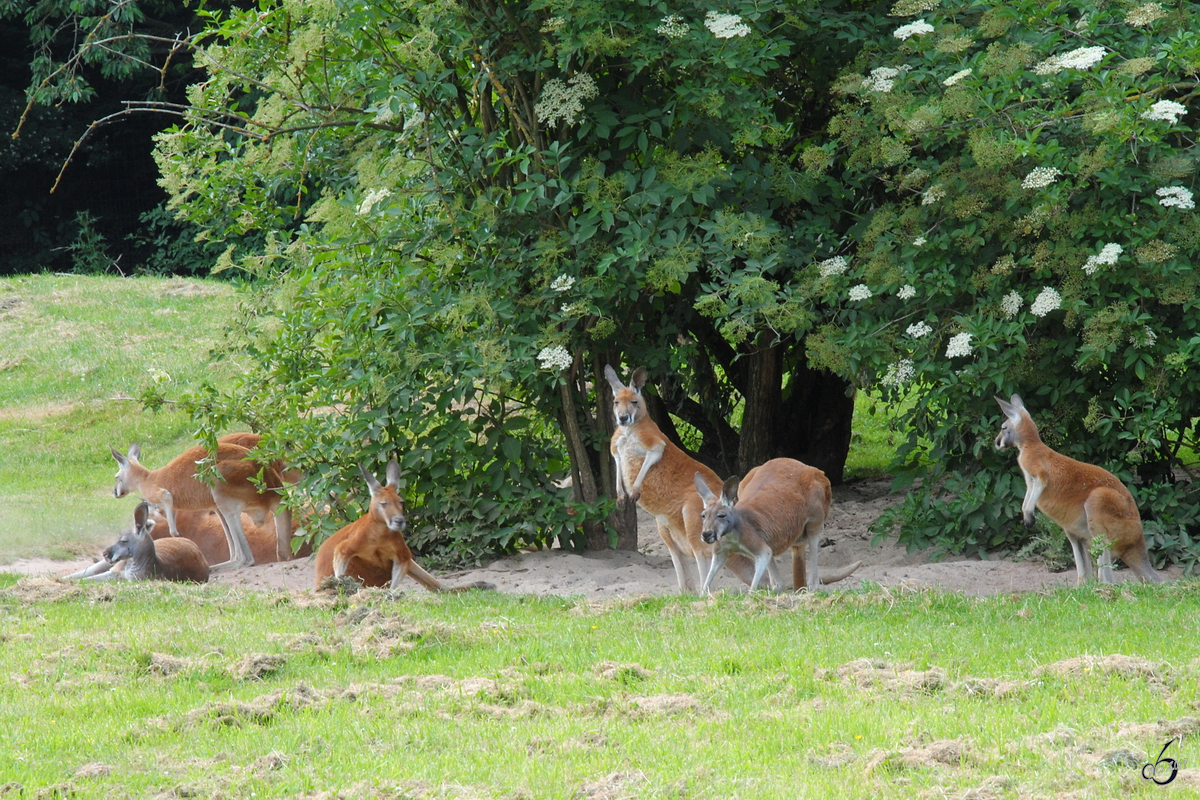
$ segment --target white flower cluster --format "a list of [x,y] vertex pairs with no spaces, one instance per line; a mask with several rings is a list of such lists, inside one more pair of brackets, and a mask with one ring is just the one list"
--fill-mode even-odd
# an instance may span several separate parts
[[881,381],[882,385],[899,387],[911,381],[915,375],[914,365],[912,359],[903,359],[890,365]]
[[897,297],[902,300],[910,299],[915,296],[916,292],[915,288],[911,285],[906,284],[899,289],[897,293]]
[[553,33],[559,31],[565,26],[567,21],[565,17],[556,16],[548,19],[540,28],[540,32],[547,33]]
[[535,112],[539,121],[552,125],[560,119],[569,124],[574,124],[578,116],[583,110],[583,103],[598,96],[598,90],[591,76],[586,73],[581,73],[564,82],[557,78],[547,81],[543,87],[541,98],[535,106]]
[[920,339],[923,338],[932,332],[932,327],[922,321],[909,325],[905,332],[910,336],[916,339]]
[[926,237],[922,236],[918,236],[917,238],[913,240],[912,245],[919,248],[924,245],[927,241]]
[[1033,70],[1035,74],[1042,76],[1057,74],[1065,69],[1084,70],[1096,65],[1104,56],[1107,51],[1103,46],[1093,46],[1080,48],[1046,59],[1035,66]]
[[946,353],[946,358],[952,358],[969,355],[972,351],[971,340],[973,338],[971,333],[966,332],[962,332],[950,338],[947,346]]
[[710,10],[707,14],[705,20],[705,27],[712,32],[717,39],[725,39],[743,37],[750,33],[750,27],[742,22],[741,16],[734,14],[723,14]]
[[575,278],[564,274],[556,277],[550,287],[552,291],[559,292],[565,292],[572,288],[575,283]]
[[894,80],[899,74],[899,70],[891,67],[880,67],[872,70],[869,77],[865,78],[862,82],[862,86],[870,90],[882,93],[887,93],[891,92],[894,86]]
[[1160,198],[1159,202],[1162,207],[1175,207],[1184,210],[1190,210],[1194,208],[1193,195],[1191,191],[1182,186],[1160,187],[1155,194]]
[[580,316],[586,313],[588,309],[587,303],[582,302],[570,304],[563,304],[560,309],[561,313],[565,316]]
[[1130,10],[1125,19],[1126,24],[1136,27],[1142,27],[1147,26],[1167,15],[1167,13],[1158,2],[1145,4]]
[[923,20],[917,20],[896,29],[893,33],[894,37],[903,41],[914,36],[920,36],[934,31],[934,27]]
[[922,193],[922,205],[930,205],[942,199],[946,196],[946,190],[942,184],[935,184]]
[[566,369],[571,366],[573,360],[571,356],[565,348],[561,346],[545,347],[539,353],[537,357],[541,368],[553,372],[558,372]]
[[1061,296],[1055,289],[1045,286],[1030,306],[1030,312],[1038,317],[1043,317],[1048,313],[1061,307]]
[[1188,112],[1186,106],[1170,100],[1161,100],[1156,102],[1147,110],[1140,115],[1144,119],[1155,121],[1166,121],[1174,124]]
[[1089,275],[1093,274],[1102,266],[1115,264],[1123,251],[1123,247],[1116,243],[1108,243],[1103,246],[1099,254],[1090,256],[1083,267],[1083,271]]
[[1140,338],[1136,333],[1131,335],[1131,343],[1136,346],[1151,347],[1157,342],[1157,335],[1155,331],[1148,326],[1143,326]]
[[872,297],[872,292],[866,284],[859,284],[849,289],[848,298],[852,301],[861,301],[866,300]]
[[371,213],[374,207],[381,201],[391,196],[392,192],[386,188],[370,190],[360,203],[356,211],[357,215],[364,216]]
[[682,16],[676,14],[672,14],[663,18],[660,25],[654,30],[661,35],[669,39],[678,39],[686,37],[690,33],[690,29]]
[[1000,307],[1006,318],[1011,319],[1015,317],[1020,311],[1023,305],[1023,298],[1016,290],[1011,291],[1001,300]]
[[957,72],[942,81],[942,85],[949,87],[956,84],[973,73],[971,67]]
[[1039,167],[1032,170],[1024,179],[1022,183],[1022,188],[1027,189],[1039,189],[1044,188],[1056,182],[1062,173],[1056,168],[1050,167]]
[[821,277],[829,277],[844,273],[848,267],[848,260],[843,256],[836,256],[821,262],[817,265],[820,273]]

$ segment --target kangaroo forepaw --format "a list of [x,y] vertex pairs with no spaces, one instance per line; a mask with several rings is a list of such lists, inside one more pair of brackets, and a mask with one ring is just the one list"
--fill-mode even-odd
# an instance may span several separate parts
[[1034,527],[1035,523],[1035,518],[1033,514],[1023,516],[1023,523],[1026,528],[1030,528]]

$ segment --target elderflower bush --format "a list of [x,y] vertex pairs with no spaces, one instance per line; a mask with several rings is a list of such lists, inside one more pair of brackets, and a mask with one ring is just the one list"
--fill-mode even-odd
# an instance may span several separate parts
[[[1200,155],[1188,124],[1192,78],[1200,49],[1191,33],[1200,22],[1196,7],[1101,5],[1072,0],[1049,7],[1033,0],[1008,3],[944,1],[939,5],[900,3],[892,11],[901,24],[889,42],[868,42],[866,54],[839,85],[844,102],[829,126],[837,145],[829,175],[881,199],[854,235],[836,246],[853,266],[820,285],[829,303],[841,301],[839,316],[809,352],[858,382],[916,398],[908,417],[913,433],[896,458],[895,469],[927,478],[908,503],[881,521],[881,532],[896,523],[903,540],[921,546],[938,544],[953,550],[1003,550],[1025,541],[1017,510],[1023,488],[1011,454],[995,454],[990,444],[1000,419],[992,394],[1022,394],[1050,445],[1075,458],[1104,465],[1135,487],[1154,558],[1196,559],[1181,531],[1199,535],[1200,495],[1187,484],[1154,484],[1155,477],[1183,467],[1180,454],[1198,451],[1192,421],[1200,416],[1200,308],[1200,222],[1193,198]],[[871,298],[846,303],[847,293],[867,283],[875,290]],[[900,286],[919,286],[918,296],[899,299]],[[929,332],[914,320],[939,320]]]

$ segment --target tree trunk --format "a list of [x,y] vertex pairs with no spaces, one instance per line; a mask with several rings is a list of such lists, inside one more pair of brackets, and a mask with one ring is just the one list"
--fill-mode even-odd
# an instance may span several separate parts
[[834,485],[843,483],[845,465],[850,443],[854,403],[852,384],[827,371],[811,369],[801,348],[797,348],[797,358],[790,370],[789,390],[781,404],[776,435],[782,454],[823,470]]
[[742,358],[744,382],[741,387],[744,400],[742,425],[739,440],[737,467],[740,475],[744,476],[750,469],[780,455],[780,442],[776,429],[776,421],[780,419],[781,393],[781,346],[777,344],[758,350]]

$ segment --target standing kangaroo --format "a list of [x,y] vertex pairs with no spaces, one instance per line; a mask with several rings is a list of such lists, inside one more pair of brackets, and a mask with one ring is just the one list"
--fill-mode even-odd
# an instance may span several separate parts
[[821,534],[832,503],[831,485],[823,471],[792,459],[778,458],[750,470],[742,481],[733,476],[725,482],[719,495],[715,494],[697,473],[694,486],[705,504],[702,514],[702,539],[715,547],[714,556],[702,592],[708,593],[714,578],[729,556],[738,552],[753,557],[755,569],[749,591],[757,589],[765,572],[777,590],[782,587],[773,558],[790,547],[792,554],[794,587],[815,591],[823,583],[831,583],[847,577],[861,565],[859,561],[840,569],[836,575],[821,576],[817,567]]
[[[622,384],[612,366],[605,366],[604,374],[613,392],[613,405],[616,427],[610,443],[610,450],[615,462],[617,500],[623,503],[627,500],[634,501],[655,518],[659,533],[670,554],[681,594],[693,592],[695,588],[684,562],[685,554],[695,558],[700,582],[708,575],[713,549],[701,540],[701,514],[703,502],[693,489],[693,476],[697,475],[714,491],[720,491],[721,481],[713,470],[690,457],[668,440],[649,416],[642,392],[648,375],[644,367],[635,368],[628,387]],[[743,555],[735,554],[729,560],[729,566],[745,583],[751,583],[755,565]]]
[[[275,556],[271,561],[284,561],[293,558],[291,541],[295,532],[292,524],[291,513],[287,506],[279,504],[274,513],[276,535]],[[217,438],[218,444],[232,444],[252,450],[261,442],[261,434],[249,432],[237,432]],[[289,467],[280,460],[274,460],[270,466],[277,472],[284,486],[294,486],[302,480],[303,476],[299,470]],[[257,526],[263,526],[264,519],[260,516],[253,520]],[[252,506],[248,509],[253,513],[260,511],[259,507]],[[256,555],[254,563],[267,563]]]
[[[190,540],[181,538],[168,538],[156,541],[150,535],[156,524],[152,517],[149,504],[143,501],[135,509],[133,530],[122,533],[114,544],[104,550],[100,561],[85,570],[67,577],[94,580],[109,580],[122,577],[130,581],[156,579],[203,583],[208,581],[210,569],[198,546]],[[120,562],[124,562],[123,570],[113,569]]]
[[[201,446],[190,448],[159,469],[151,470],[140,463],[140,446],[134,444],[129,447],[128,457],[109,447],[119,466],[113,492],[115,497],[121,498],[133,490],[139,492],[145,500],[160,506],[165,514],[172,536],[180,536],[175,518],[175,510],[217,510],[226,535],[230,556],[228,561],[213,565],[212,571],[254,565],[254,559],[241,523],[241,515],[244,510],[262,519],[269,513],[274,515],[278,542],[289,541],[286,558],[290,558],[291,518],[276,513],[280,500],[281,475],[270,466],[263,467],[250,460],[247,448],[231,444],[220,444],[216,454],[216,466],[219,477],[210,488],[195,477],[197,464],[211,455]],[[262,473],[267,489],[262,491],[253,483]]]
[[1129,490],[1111,473],[1097,466],[1086,464],[1057,453],[1043,443],[1033,420],[1020,397],[1014,393],[1009,401],[995,397],[1006,417],[995,441],[996,449],[1015,447],[1019,450],[1018,463],[1024,475],[1026,491],[1022,504],[1023,521],[1026,527],[1033,527],[1035,507],[1064,529],[1073,550],[1079,584],[1095,577],[1089,546],[1090,540],[1099,534],[1107,542],[1100,560],[1100,581],[1112,584],[1112,554],[1116,553],[1142,580],[1162,584],[1165,580],[1151,565],[1136,504]]
[[401,470],[396,460],[390,460],[386,469],[387,484],[381,486],[375,477],[359,466],[369,488],[371,497],[368,513],[338,531],[323,543],[317,554],[315,564],[315,587],[319,589],[323,581],[331,575],[342,577],[348,574],[358,579],[366,586],[389,586],[394,590],[407,574],[431,592],[462,591],[473,588],[494,589],[493,585],[481,582],[465,587],[449,588],[417,564],[403,534],[407,526],[404,504],[397,491]]

